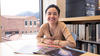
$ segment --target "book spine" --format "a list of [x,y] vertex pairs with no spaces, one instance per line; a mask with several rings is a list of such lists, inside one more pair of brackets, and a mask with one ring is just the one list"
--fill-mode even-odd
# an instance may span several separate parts
[[86,25],[82,24],[80,25],[79,26],[79,39],[81,40],[85,40],[85,26]]
[[96,53],[97,55],[97,45],[95,44],[93,44],[93,53]]
[[100,24],[96,24],[96,42],[100,42]]

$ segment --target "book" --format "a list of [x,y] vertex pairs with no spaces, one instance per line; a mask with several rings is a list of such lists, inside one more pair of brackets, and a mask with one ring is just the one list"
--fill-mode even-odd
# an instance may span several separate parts
[[82,50],[85,51],[85,45],[86,44],[82,43]]
[[88,51],[88,50],[87,47],[88,49],[88,44],[86,43],[82,43],[82,50],[84,51]]
[[97,53],[97,45],[95,44],[93,44],[93,53]]
[[81,40],[85,40],[85,25],[83,24],[79,24],[79,39]]
[[100,24],[96,24],[96,42],[100,42]]
[[85,35],[86,33],[86,40],[90,41],[89,40],[89,25],[87,23],[85,28],[86,28],[85,32],[86,30]]
[[40,48],[37,52],[33,52],[33,54],[39,54],[52,56],[72,56],[71,52],[63,49],[62,48],[58,48],[45,46],[45,47]]
[[88,52],[91,52],[91,44],[88,44]]

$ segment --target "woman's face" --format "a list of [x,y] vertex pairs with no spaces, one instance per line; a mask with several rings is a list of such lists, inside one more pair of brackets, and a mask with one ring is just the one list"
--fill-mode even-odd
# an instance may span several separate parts
[[46,17],[47,19],[50,24],[52,24],[57,23],[57,22],[59,18],[58,11],[57,12],[56,8],[50,8],[47,10]]

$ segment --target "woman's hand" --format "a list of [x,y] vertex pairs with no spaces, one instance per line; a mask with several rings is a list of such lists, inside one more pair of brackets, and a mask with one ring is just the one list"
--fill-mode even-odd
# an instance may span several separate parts
[[67,41],[60,41],[59,44],[60,46],[64,47],[68,45],[66,42]]
[[45,39],[44,42],[46,44],[52,45],[53,44],[53,40],[49,39]]

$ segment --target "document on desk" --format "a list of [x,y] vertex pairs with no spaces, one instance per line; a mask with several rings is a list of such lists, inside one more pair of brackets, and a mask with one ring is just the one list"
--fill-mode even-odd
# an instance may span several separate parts
[[63,49],[61,48],[52,47],[46,46],[42,46],[40,45],[35,47],[31,45],[27,45],[23,47],[15,52],[16,53],[22,54],[20,53],[27,54],[37,54],[44,55],[57,56],[72,56],[71,52]]
[[39,46],[30,45],[26,45],[22,47],[16,51],[15,52],[15,53],[19,53],[30,54],[43,54],[52,50],[58,49],[59,48],[53,47],[51,47],[52,45],[50,47],[46,46],[38,45]]
[[34,52],[38,51],[38,48],[36,46],[30,45],[26,45],[22,47],[16,51],[14,52],[16,53],[29,54],[33,54],[33,50]]

